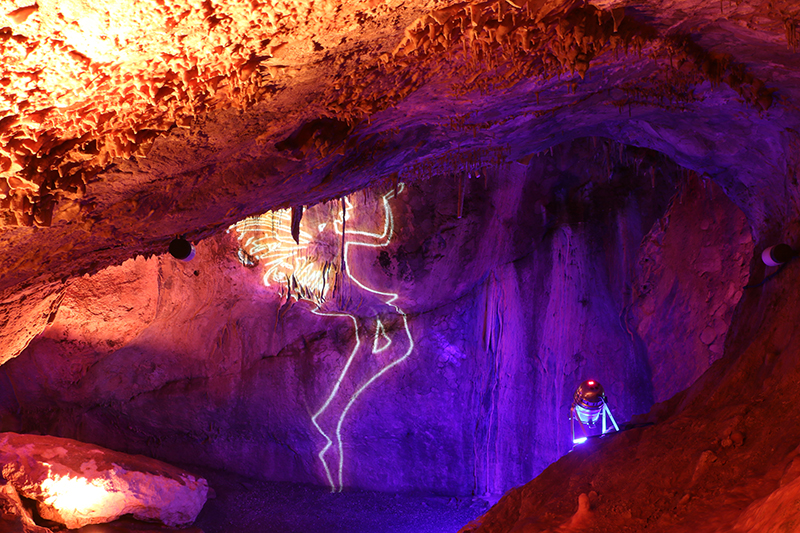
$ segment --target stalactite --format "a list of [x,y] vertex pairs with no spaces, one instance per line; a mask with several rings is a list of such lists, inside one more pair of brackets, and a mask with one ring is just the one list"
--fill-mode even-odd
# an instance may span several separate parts
[[794,19],[788,18],[784,21],[787,43],[788,47],[795,51],[797,50],[798,41],[797,36],[797,23]]
[[462,172],[463,173],[459,173],[457,180],[457,217],[458,219],[462,218],[463,211],[463,207],[466,184],[466,173]]
[[499,350],[501,339],[503,332],[503,310],[505,306],[505,297],[501,282],[497,278],[497,274],[493,272],[488,275],[485,287],[485,294],[482,325],[482,345],[484,350],[494,352]]
[[300,223],[302,219],[303,213],[303,206],[297,206],[291,208],[291,234],[293,238],[298,245],[300,244],[299,238],[300,232]]
[[340,254],[341,267],[336,277],[336,284],[334,288],[334,293],[338,293],[340,309],[344,306],[343,282],[347,271],[345,247],[346,241],[346,206],[345,199],[343,196],[340,200],[341,213],[342,219],[341,243]]

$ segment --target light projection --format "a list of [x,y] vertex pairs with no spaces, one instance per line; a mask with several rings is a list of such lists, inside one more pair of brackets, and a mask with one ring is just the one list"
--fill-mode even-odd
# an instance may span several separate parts
[[103,507],[109,494],[105,486],[105,480],[96,480],[90,481],[85,478],[54,475],[54,477],[44,480],[41,485],[42,489],[47,495],[44,499],[44,503],[58,509],[68,510],[73,512],[80,511],[88,515],[94,507]]
[[[48,463],[42,463],[48,470],[48,477],[41,482],[40,488],[42,493],[41,500],[46,509],[52,509],[60,520],[64,521],[69,526],[74,526],[79,523],[91,523],[95,521],[101,521],[110,513],[124,514],[125,500],[124,495],[115,490],[109,480],[103,478],[89,479],[78,476],[60,475],[52,472]],[[45,510],[44,514],[51,516]]]
[[[322,258],[312,245],[314,238],[307,230],[300,229],[300,244],[295,243],[291,234],[291,209],[283,209],[241,221],[234,226],[239,237],[242,248],[246,254],[263,262],[266,269],[263,278],[265,286],[279,287],[280,296],[292,297],[309,300],[318,305],[323,303],[331,287],[331,282],[336,273],[332,263]],[[318,232],[320,236],[326,227],[320,226]]]
[[[295,243],[291,235],[291,213],[289,208],[242,221],[234,226],[244,252],[264,263],[264,285],[275,287],[286,299],[305,300],[315,305],[311,313],[334,320],[347,320],[353,329],[354,344],[327,396],[311,417],[311,423],[325,441],[317,454],[332,492],[340,492],[344,484],[345,451],[344,428],[345,420],[364,392],[394,367],[406,360],[415,348],[406,313],[397,305],[398,293],[373,287],[354,271],[352,254],[358,249],[383,248],[389,246],[394,232],[394,217],[389,201],[405,190],[404,183],[380,196],[377,202],[384,222],[381,232],[366,230],[375,220],[351,198],[344,198],[339,209],[323,207],[322,213],[313,213],[317,206],[307,210],[300,233],[300,244]],[[364,193],[362,204],[369,201]]]

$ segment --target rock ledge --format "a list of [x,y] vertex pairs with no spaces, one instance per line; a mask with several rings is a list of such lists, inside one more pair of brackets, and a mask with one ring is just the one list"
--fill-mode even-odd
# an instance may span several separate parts
[[188,525],[194,521],[207,499],[208,485],[205,479],[195,477],[177,468],[144,456],[132,456],[69,439],[47,436],[0,433],[0,458],[3,476],[20,494],[37,502],[39,513],[44,518],[65,524],[70,530],[91,524],[107,523],[127,514],[141,520],[158,521],[170,526]]

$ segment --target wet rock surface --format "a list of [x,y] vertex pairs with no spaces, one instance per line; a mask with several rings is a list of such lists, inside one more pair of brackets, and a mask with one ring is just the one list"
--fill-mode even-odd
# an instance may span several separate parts
[[[656,402],[665,401],[697,379],[723,354],[726,337],[734,312],[749,278],[749,266],[754,250],[751,233],[743,213],[735,208],[717,185],[707,179],[688,179],[674,198],[667,213],[645,238],[638,257],[639,278],[633,290],[635,294],[629,310],[631,322],[648,348],[647,354],[654,384]],[[678,365],[674,363],[681,353],[695,354]]]

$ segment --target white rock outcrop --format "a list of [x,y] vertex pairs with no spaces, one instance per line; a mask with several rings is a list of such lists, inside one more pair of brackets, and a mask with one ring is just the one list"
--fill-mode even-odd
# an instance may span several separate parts
[[41,517],[61,523],[72,529],[87,525],[110,522],[128,513],[138,519],[159,521],[170,526],[186,525],[193,522],[205,503],[208,492],[207,482],[175,467],[144,456],[133,456],[68,439],[46,436],[0,433],[0,460],[3,477],[22,495],[36,501]]

